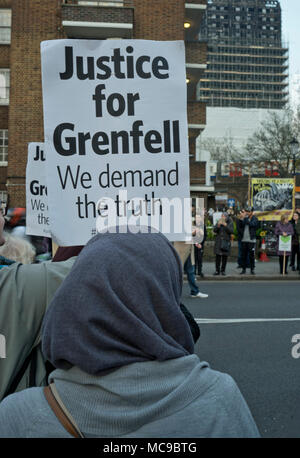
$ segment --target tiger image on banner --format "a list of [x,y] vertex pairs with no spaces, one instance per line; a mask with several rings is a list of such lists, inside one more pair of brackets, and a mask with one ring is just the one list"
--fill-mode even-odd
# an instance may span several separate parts
[[282,215],[288,215],[291,219],[294,209],[295,178],[251,178],[251,205],[254,209],[255,215],[259,220],[268,221],[279,221]]

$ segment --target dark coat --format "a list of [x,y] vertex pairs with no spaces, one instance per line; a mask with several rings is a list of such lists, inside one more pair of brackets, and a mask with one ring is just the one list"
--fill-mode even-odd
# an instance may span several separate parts
[[249,225],[249,231],[251,240],[256,241],[256,231],[259,225],[259,222],[257,218],[253,215],[251,219],[250,219],[247,217],[242,220],[241,221],[240,227],[242,232],[242,236],[241,241],[242,239],[244,234],[244,230],[246,225]]
[[[278,238],[277,247],[277,254],[280,255],[284,255],[284,253],[283,251],[279,251],[279,236],[284,234],[282,233],[284,232],[288,234],[288,235],[292,235],[293,237],[294,231],[293,225],[289,222],[286,224],[282,224],[280,221],[276,224],[275,229],[275,234]],[[286,253],[285,251],[286,256],[288,256],[292,253],[287,251]]]
[[201,244],[202,244],[202,248],[204,248],[204,245],[207,238],[207,231],[205,223],[204,226],[204,235],[203,240]]
[[300,220],[297,221],[297,222],[293,219],[289,222],[292,224],[294,231],[294,233],[292,237],[292,244],[293,246],[297,246],[299,245],[300,229]]
[[242,223],[242,220],[238,218],[236,218],[236,223],[237,233],[238,241],[241,241],[243,236],[244,229],[244,225],[240,224]]
[[214,231],[216,235],[214,250],[215,255],[227,255],[227,257],[230,253],[230,249],[226,252],[221,250],[221,241],[224,240],[231,241],[231,233],[232,235],[234,230],[233,226],[233,222],[232,220],[229,216],[226,220],[227,226],[222,226],[224,225],[218,226],[218,224],[217,223],[214,227]]

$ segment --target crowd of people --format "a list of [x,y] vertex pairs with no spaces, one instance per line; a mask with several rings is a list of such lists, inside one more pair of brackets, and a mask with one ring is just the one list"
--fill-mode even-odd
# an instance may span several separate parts
[[[30,264],[36,262],[42,262],[51,259],[52,255],[52,246],[51,239],[47,237],[37,236],[31,236],[26,234],[26,210],[23,208],[10,208],[4,217],[1,210],[0,232],[1,230],[0,249],[0,270],[4,265],[9,265],[13,262],[20,262],[23,264]],[[4,224],[5,226],[5,235],[4,232]],[[5,237],[5,245],[3,241]]]
[[[2,268],[0,274],[0,333],[6,337],[7,358],[0,360],[0,437],[110,437],[114,438],[157,437],[259,437],[259,432],[248,406],[235,381],[228,375],[212,369],[194,353],[194,345],[200,334],[197,324],[187,309],[182,306],[183,260],[173,246],[161,233],[123,233],[118,230],[116,234],[99,233],[83,247],[60,247],[51,261],[25,264],[16,259]],[[9,239],[3,231],[4,219],[0,214],[0,245],[4,248]]]
[[[236,236],[238,243],[237,268],[241,270],[240,274],[244,276],[249,268],[251,275],[255,275],[255,257],[258,240],[257,232],[261,224],[255,215],[253,207],[245,207],[235,214],[231,208],[216,213],[220,215],[214,225],[213,212],[211,208],[209,212],[203,211],[202,226],[205,235],[200,250],[196,243],[194,248],[195,252],[194,272],[202,278],[204,277],[203,267],[204,245],[207,235],[207,220],[213,229],[214,239],[215,270],[214,276],[226,276],[226,267],[228,259],[231,254],[232,243],[235,225],[236,231]],[[294,271],[300,272],[300,209],[297,208],[293,214],[292,219],[285,215],[275,224],[274,233],[277,238],[277,248],[276,253],[279,260],[279,274],[288,273],[288,266]],[[279,236],[292,235],[291,251],[282,252],[279,248]],[[205,224],[205,216],[208,217]]]

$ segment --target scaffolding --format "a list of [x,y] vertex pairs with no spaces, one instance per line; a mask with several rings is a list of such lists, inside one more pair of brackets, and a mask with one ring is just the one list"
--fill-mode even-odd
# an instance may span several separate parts
[[223,106],[230,107],[282,109],[288,101],[288,45],[281,42],[281,10],[279,1],[255,0],[210,0],[200,30],[199,39],[207,41],[207,68],[203,77],[200,81],[198,99],[207,103],[208,106]]

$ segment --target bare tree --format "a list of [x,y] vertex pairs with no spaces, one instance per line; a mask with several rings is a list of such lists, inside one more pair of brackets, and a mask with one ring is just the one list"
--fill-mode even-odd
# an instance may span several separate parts
[[229,136],[218,139],[204,139],[201,143],[201,148],[210,152],[211,159],[216,161],[219,165],[223,162],[228,163],[235,163],[248,175],[257,174],[259,170],[264,169],[267,164],[274,164],[280,177],[286,177],[291,175],[292,168],[291,166],[293,158],[292,151],[290,143],[293,138],[300,139],[300,107],[294,112],[288,107],[275,113],[267,111],[266,118],[258,129],[247,141],[244,147],[237,147],[233,138]]
[[201,149],[209,151],[211,159],[217,162],[217,167],[219,171],[222,163],[229,165],[229,163],[233,163],[239,166],[239,168],[247,174],[251,174],[253,167],[253,161],[250,160],[247,152],[245,148],[239,147],[236,145],[232,136],[228,135],[219,139],[208,138],[201,141]]
[[249,138],[246,147],[247,155],[254,164],[271,163],[275,163],[278,172],[281,177],[288,177],[291,173],[291,165],[293,158],[292,151],[290,143],[294,137],[298,139],[300,134],[299,130],[300,122],[300,111],[295,115],[290,108],[287,108],[280,113],[274,112],[268,112],[266,120],[261,123],[261,127]]

